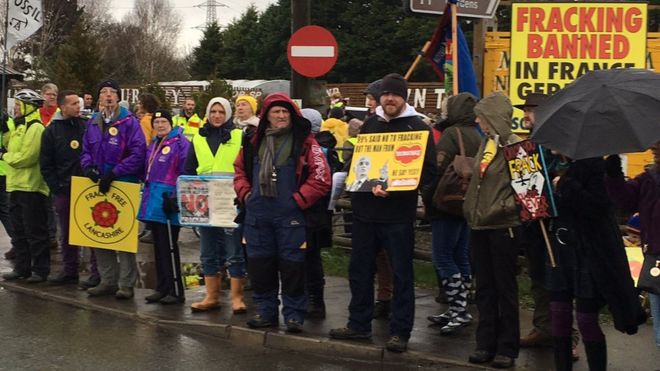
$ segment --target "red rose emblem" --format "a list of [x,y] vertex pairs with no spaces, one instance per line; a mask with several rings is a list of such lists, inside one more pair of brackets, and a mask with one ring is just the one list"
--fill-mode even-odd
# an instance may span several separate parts
[[117,223],[118,217],[119,212],[115,206],[111,203],[106,200],[98,203],[92,207],[92,218],[97,226],[105,228],[111,228]]

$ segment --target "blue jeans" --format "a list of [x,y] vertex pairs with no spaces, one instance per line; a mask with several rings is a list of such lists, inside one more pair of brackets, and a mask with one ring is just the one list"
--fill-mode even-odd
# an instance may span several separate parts
[[201,253],[200,257],[203,274],[207,276],[215,276],[223,267],[227,266],[230,277],[237,278],[241,278],[245,277],[245,260],[241,245],[241,234],[232,228],[208,227],[199,228],[201,244]]
[[458,218],[444,218],[431,221],[432,231],[432,260],[435,268],[441,278],[448,278],[459,273],[463,276],[471,276],[471,270],[469,260],[469,240],[470,230],[465,220]]
[[394,286],[392,304],[392,317],[390,323],[390,335],[400,337],[405,340],[409,339],[413,326],[415,306],[413,261],[414,239],[414,228],[413,223],[392,224],[362,222],[354,218],[352,228],[352,252],[349,267],[349,281],[351,292],[351,300],[349,306],[349,318],[348,327],[354,330],[364,332],[371,332],[371,325],[374,308],[374,276],[376,268],[376,257],[380,248],[385,248],[390,259],[393,271]]
[[660,348],[660,295],[651,293],[649,293],[651,314],[653,318],[653,324],[655,339],[656,346]]

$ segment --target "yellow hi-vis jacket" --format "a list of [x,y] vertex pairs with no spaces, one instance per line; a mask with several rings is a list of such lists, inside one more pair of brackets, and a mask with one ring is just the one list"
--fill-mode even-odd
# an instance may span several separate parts
[[196,171],[197,175],[216,175],[220,173],[234,173],[234,162],[241,148],[242,138],[243,132],[239,129],[234,129],[230,132],[231,136],[230,140],[220,145],[214,157],[205,136],[197,135],[193,136],[192,142],[198,163]]
[[197,114],[193,114],[188,120],[184,115],[177,115],[173,117],[173,126],[178,126],[182,127],[184,131],[183,134],[190,140],[198,133],[200,128],[203,126],[203,122]]

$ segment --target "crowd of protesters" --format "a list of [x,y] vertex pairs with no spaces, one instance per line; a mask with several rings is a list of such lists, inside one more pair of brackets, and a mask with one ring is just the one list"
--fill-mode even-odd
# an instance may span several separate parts
[[[147,224],[153,240],[157,282],[154,293],[145,297],[146,303],[180,304],[186,301],[177,242],[180,229],[176,182],[180,175],[232,175],[238,211],[237,228],[200,227],[200,258],[206,293],[203,299],[190,305],[193,313],[221,309],[220,291],[225,273],[230,277],[231,309],[236,316],[247,313],[243,290],[248,277],[252,286],[255,315],[246,321],[250,328],[278,327],[281,306],[287,333],[303,332],[305,318],[325,318],[324,277],[320,248],[332,246],[332,212],[327,209],[333,173],[350,169],[368,172],[371,165],[367,158],[351,158],[359,134],[429,131],[418,189],[396,192],[388,190],[386,167],[380,179],[361,179],[348,189],[352,210],[347,229],[353,241],[348,271],[351,295],[346,326],[330,330],[331,339],[370,339],[373,318],[389,318],[388,351],[406,352],[413,325],[415,306],[413,259],[417,207],[421,198],[432,232],[432,261],[449,307],[428,319],[444,335],[451,335],[476,321],[476,347],[468,362],[502,368],[513,367],[521,347],[553,346],[556,370],[571,370],[581,334],[590,371],[607,369],[607,344],[599,323],[599,312],[607,304],[617,330],[633,335],[646,318],[630,275],[614,208],[639,215],[638,233],[646,254],[660,254],[660,142],[651,148],[655,161],[637,178],[625,179],[619,155],[575,161],[545,149],[559,213],[548,225],[557,265],[550,269],[539,221],[524,223],[520,220],[502,148],[523,140],[511,132],[513,107],[506,96],[496,93],[480,100],[466,92],[448,98],[442,120],[431,128],[408,103],[408,81],[392,73],[369,85],[364,93],[370,105],[364,120],[347,117],[344,99],[334,95],[325,121],[318,111],[300,108],[284,93],[270,94],[261,104],[250,95],[238,96],[233,103],[219,96],[209,101],[203,118],[195,114],[195,100],[185,98],[178,116],[160,108],[157,97],[143,93],[132,113],[120,100],[120,87],[113,79],[101,82],[95,94],[81,94],[46,83],[40,93],[27,89],[15,93],[14,115],[1,119],[2,146],[0,152],[0,219],[11,240],[11,251],[4,256],[14,261],[14,269],[2,278],[30,283],[79,284],[91,297],[106,296],[132,300],[137,277],[136,254],[105,249],[92,249],[90,277],[80,282],[80,248],[69,244],[71,176],[84,176],[97,184],[99,193],[107,193],[115,180],[142,184],[142,193],[138,219]],[[451,212],[435,203],[438,183],[458,155],[475,159],[461,211]],[[535,307],[532,332],[520,338],[518,287],[516,277],[518,255],[525,251]],[[533,93],[520,107],[528,130],[534,125],[534,110],[546,97]],[[50,254],[57,224],[59,228],[63,271],[51,272]],[[649,292],[656,344],[660,348],[660,294]],[[478,322],[467,310],[474,290]],[[579,332],[573,328],[574,305]],[[378,281],[376,301],[373,277]]]

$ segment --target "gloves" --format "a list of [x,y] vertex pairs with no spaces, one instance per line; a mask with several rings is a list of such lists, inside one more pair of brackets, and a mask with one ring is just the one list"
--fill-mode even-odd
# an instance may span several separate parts
[[177,199],[176,197],[170,197],[168,193],[164,192],[162,195],[163,199],[162,209],[166,215],[176,214],[180,211],[178,206]]
[[621,159],[619,155],[611,155],[606,158],[605,163],[605,171],[608,176],[614,178],[622,177],[623,175]]
[[99,184],[99,192],[103,194],[105,194],[109,191],[110,187],[111,184],[114,178],[114,173],[113,175],[112,171],[109,171],[101,177]]
[[84,176],[89,178],[93,183],[97,183],[99,181],[100,175],[97,169],[93,167],[89,168],[87,168],[84,172]]

